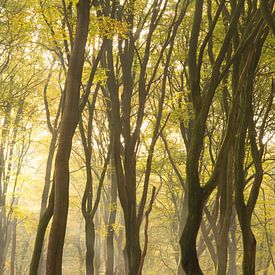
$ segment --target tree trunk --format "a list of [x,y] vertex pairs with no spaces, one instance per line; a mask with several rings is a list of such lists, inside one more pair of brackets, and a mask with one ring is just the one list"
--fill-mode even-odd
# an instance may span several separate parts
[[256,240],[250,226],[245,226],[245,230],[244,227],[242,231],[243,245],[243,274],[246,275],[254,275],[255,273],[256,250]]
[[[96,239],[95,238],[94,253],[94,261],[95,275],[100,275],[101,257],[102,257],[101,252],[101,247],[103,246],[101,241],[101,237],[99,233]],[[96,215],[95,220],[95,224],[97,225],[101,224],[100,223],[98,216],[99,215]]]
[[233,156],[232,152],[233,151],[229,152],[225,169],[225,177],[223,177],[224,181],[220,183],[222,190],[220,200],[221,198],[220,206],[221,204],[219,232],[217,247],[218,264],[217,271],[217,275],[222,275],[226,274],[227,268],[228,243],[228,237],[230,226],[231,216],[232,212],[233,194],[233,177],[232,179],[233,171]]
[[55,163],[55,187],[54,206],[53,219],[49,238],[47,258],[46,269],[46,274],[51,275],[53,274],[58,275],[62,274],[62,259],[68,212],[69,194],[69,162],[72,144],[72,141],[79,118],[79,109],[80,87],[84,62],[85,48],[88,34],[90,5],[90,1],[86,0],[80,0],[78,3],[78,14],[75,40],[70,60],[66,82],[65,101],[60,128],[59,143]]
[[[256,43],[255,49],[251,48],[246,57],[244,68],[242,73],[246,78],[241,90],[240,105],[243,107],[238,109],[237,132],[234,149],[234,165],[235,187],[235,191],[236,209],[242,233],[243,245],[243,275],[255,275],[256,245],[256,240],[251,228],[251,219],[257,200],[263,176],[262,159],[262,154],[258,147],[256,139],[256,131],[253,119],[253,102],[252,98],[253,94],[253,81],[262,50],[263,44],[267,36],[263,34],[263,38]],[[252,157],[255,170],[255,177],[247,201],[247,203],[244,195],[246,184],[246,176],[245,157],[246,141],[247,133],[249,137]],[[269,111],[267,108],[267,115]]]
[[[178,236],[179,240],[181,236],[185,225],[186,224],[187,214],[187,206],[188,208],[187,201],[186,191],[183,196],[181,207],[181,212],[179,228]],[[184,271],[182,266],[181,263],[181,259],[179,256],[179,260],[177,270],[177,275],[184,275]]]
[[231,240],[229,244],[229,268],[228,273],[231,275],[235,275],[237,274],[236,263],[237,246],[236,235],[236,211],[234,206],[233,209],[231,224],[230,232]]
[[203,274],[199,264],[196,248],[196,242],[197,236],[200,226],[204,204],[204,199],[202,195],[202,190],[198,190],[198,192],[193,192],[188,194],[188,213],[187,218],[182,235],[180,240],[181,250],[181,260],[182,266],[184,270],[187,275],[198,275]]
[[0,242],[1,247],[0,252],[0,274],[4,274],[5,268],[6,270],[5,264],[7,256],[8,250],[9,245],[11,240],[11,236],[10,223],[9,226],[8,225],[5,234],[5,236],[3,244],[1,243]]
[[89,275],[94,275],[94,269],[95,271],[94,264],[94,255],[95,255],[94,251],[95,239],[95,233],[94,224],[92,220],[89,216],[87,220],[85,220],[85,228],[86,246],[86,274]]
[[126,274],[131,275],[136,275],[138,272],[139,267],[141,260],[141,252],[139,236],[139,229],[137,223],[136,218],[133,214],[129,217],[125,217],[125,229],[126,237],[125,258],[125,262],[127,266],[127,270]]
[[10,275],[15,275],[16,273],[15,265],[16,257],[16,247],[17,241],[16,243],[17,235],[16,233],[17,229],[17,220],[16,218],[13,222],[12,227],[12,241],[11,256],[11,260]]
[[[44,185],[42,196],[40,211],[40,215],[38,228],[36,234],[36,238],[32,257],[30,269],[30,274],[41,274],[42,270],[43,258],[43,250],[45,233],[48,226],[50,220],[53,214],[53,195],[54,189],[53,187],[50,196],[50,200],[49,197],[49,191],[51,183],[51,179],[52,165],[55,149],[57,138],[57,132],[54,132],[52,135],[47,161]],[[47,200],[49,200],[49,204],[47,208]]]
[[47,160],[45,177],[44,186],[42,196],[40,212],[40,219],[43,215],[43,214],[46,209],[47,203],[49,196],[49,192],[51,183],[51,179],[52,167],[53,160],[55,149],[57,138],[58,134],[55,131],[52,135]]
[[114,273],[114,225],[116,220],[117,208],[117,188],[116,175],[113,156],[112,155],[111,164],[111,194],[110,209],[108,225],[107,240],[106,239],[107,245],[107,250],[106,269],[106,275],[113,275]]
[[48,206],[43,213],[44,214],[40,217],[37,231],[36,236],[33,252],[31,261],[29,275],[34,275],[38,274],[39,265],[40,261],[40,258],[42,254],[43,245],[46,231],[47,228],[51,218],[53,214],[54,204],[54,186],[53,184],[50,195]]
[[[120,229],[117,236],[117,242],[116,265],[114,273],[116,275],[125,275],[126,273],[126,271],[123,264],[124,260],[123,251],[123,236],[124,230],[122,229]],[[123,224],[123,220],[121,220],[120,223]]]

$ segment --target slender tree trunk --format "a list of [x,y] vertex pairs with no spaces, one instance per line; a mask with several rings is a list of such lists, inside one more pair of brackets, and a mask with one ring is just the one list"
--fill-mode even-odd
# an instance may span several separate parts
[[4,242],[0,242],[1,249],[0,252],[0,274],[3,274],[5,266],[4,259],[4,245],[1,244]]
[[[52,166],[55,149],[57,138],[57,132],[53,132],[51,140],[49,150],[46,167],[46,171],[43,191],[42,196],[40,211],[40,215],[38,227],[36,234],[35,244],[34,247],[29,274],[42,274],[42,267],[44,260],[43,254],[44,240],[46,230],[53,213],[54,196],[53,195],[54,189],[53,187],[51,193],[49,197],[49,191],[51,183],[51,178]],[[47,201],[49,198],[49,204],[47,208]]]
[[[126,273],[125,267],[123,263],[124,263],[123,248],[123,243],[122,245],[123,240],[124,230],[120,229],[120,230],[117,236],[117,242],[116,265],[114,273],[116,275],[125,275]],[[123,221],[120,222],[123,224]]]
[[251,215],[248,211],[247,205],[245,204],[244,193],[243,195],[245,184],[244,164],[245,152],[245,146],[246,134],[248,126],[249,117],[247,111],[248,107],[248,103],[247,94],[250,92],[248,91],[243,96],[241,103],[243,104],[245,112],[243,110],[239,110],[238,131],[238,139],[236,139],[236,144],[234,150],[234,164],[235,184],[236,204],[236,208],[241,229],[242,233],[243,249],[243,275],[255,275],[255,263],[256,245],[256,241],[252,232],[251,227]]
[[53,184],[49,198],[49,202],[47,207],[40,218],[36,235],[35,243],[32,256],[30,267],[29,275],[34,275],[38,274],[39,265],[40,261],[40,258],[42,254],[44,239],[47,227],[53,214],[54,206],[54,186]]
[[15,275],[16,273],[15,264],[16,266],[16,250],[17,240],[16,242],[17,236],[17,219],[15,219],[12,224],[12,241],[11,256],[11,260],[10,275]]
[[57,139],[58,134],[56,132],[52,134],[52,136],[49,149],[47,160],[45,178],[44,185],[41,202],[40,213],[40,218],[42,217],[45,210],[46,210],[48,198],[49,198],[49,194],[51,182],[52,165]]
[[[10,174],[10,171],[5,170],[11,169],[11,157],[8,161],[5,156],[7,148],[11,145],[7,143],[8,139],[8,130],[11,124],[11,113],[13,107],[11,103],[8,103],[5,111],[3,124],[2,125],[1,133],[0,156],[0,249],[0,274],[4,273],[7,251],[10,242],[9,221],[7,220],[6,205],[6,194],[9,180],[7,180],[7,174]],[[6,163],[9,162],[7,169]]]
[[236,275],[237,273],[236,264],[237,245],[236,236],[236,211],[234,206],[233,208],[232,218],[231,222],[230,235],[231,239],[229,245],[229,266],[228,273],[231,275]]
[[[245,81],[239,85],[242,92],[240,99],[240,106],[243,107],[238,109],[237,134],[235,138],[234,155],[235,196],[237,213],[242,233],[243,247],[243,275],[255,275],[256,245],[256,240],[251,228],[251,220],[258,196],[263,177],[262,156],[262,152],[263,148],[258,149],[256,138],[256,131],[253,119],[253,103],[252,99],[253,95],[253,88],[255,74],[260,58],[263,45],[267,34],[259,30],[259,34],[262,34],[262,38],[255,42],[255,48],[251,47],[245,58],[242,75],[245,76]],[[245,159],[246,139],[248,135],[249,137],[252,158],[255,171],[255,177],[247,201],[244,196],[244,192],[246,184],[246,174]],[[265,114],[266,118],[270,110],[268,105]],[[273,96],[269,100],[273,101]],[[242,76],[240,81],[243,81]],[[262,123],[265,123],[264,119]]]
[[[95,251],[94,262],[95,271],[95,275],[100,275],[101,259],[102,254],[101,253],[102,242],[101,241],[101,237],[99,234],[95,240],[94,251]],[[95,220],[95,224],[97,225],[101,224],[100,223],[98,216],[99,215],[96,215]]]
[[149,237],[148,233],[149,221],[149,216],[152,210],[155,197],[156,189],[154,185],[153,187],[151,197],[148,208],[147,209],[145,212],[145,217],[144,234],[144,244],[142,253],[141,258],[139,269],[137,275],[141,275],[142,273],[143,266],[145,261],[146,253],[147,255]]
[[0,251],[0,265],[1,263],[0,270],[0,274],[4,274],[5,268],[6,270],[5,264],[7,256],[9,246],[11,239],[11,226],[10,223],[7,227],[4,238],[3,246],[1,243],[0,245],[2,245]]
[[88,34],[90,5],[90,1],[86,0],[80,0],[77,5],[78,7],[78,14],[76,32],[73,49],[70,60],[66,82],[65,101],[60,128],[59,143],[55,163],[55,185],[54,208],[53,219],[49,238],[46,269],[46,275],[58,275],[62,274],[62,259],[68,212],[69,194],[69,162],[72,144],[72,141],[79,118],[79,109],[80,87],[84,62],[84,58],[85,48]]
[[[188,208],[187,201],[186,191],[183,196],[181,207],[181,214],[180,219],[179,230],[178,234],[179,238],[179,240],[181,236],[187,219],[187,206]],[[179,257],[178,265],[177,270],[177,275],[184,275],[184,271],[183,268],[181,264],[181,257]]]
[[93,220],[92,220],[89,216],[87,220],[85,220],[85,228],[86,246],[86,274],[89,275],[94,275],[95,266],[94,265],[94,260],[95,252],[94,254],[95,236],[95,232]]
[[[226,171],[224,179],[225,181],[221,182],[221,189],[222,187],[221,196],[221,203],[220,201],[221,207],[220,218],[219,232],[217,248],[218,264],[217,271],[217,275],[222,275],[226,274],[227,268],[228,243],[228,238],[232,211],[233,187],[232,168],[233,170],[233,156],[232,151],[228,154]],[[224,206],[221,205],[224,204]]]
[[106,275],[113,275],[114,273],[114,233],[115,235],[114,229],[114,225],[116,220],[117,208],[117,184],[116,175],[113,156],[112,155],[111,162],[111,199],[110,204],[109,219],[108,224],[107,241],[106,239],[107,245],[107,249],[106,270]]
[[[93,275],[95,270],[94,260],[95,252],[95,228],[93,218],[90,214],[92,210],[92,190],[93,186],[92,181],[93,181],[92,177],[91,168],[91,152],[88,152],[88,153],[86,160],[86,174],[87,172],[86,178],[87,176],[86,183],[86,188],[83,196],[82,205],[82,211],[84,215],[85,223],[85,233],[86,253],[86,257],[85,261],[86,269],[86,274],[89,275]],[[86,153],[87,154],[87,150]]]

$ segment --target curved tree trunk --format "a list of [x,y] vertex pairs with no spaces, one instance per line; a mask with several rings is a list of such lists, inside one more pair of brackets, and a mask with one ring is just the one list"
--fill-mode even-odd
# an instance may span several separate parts
[[59,143],[55,163],[55,193],[53,219],[49,238],[46,267],[46,274],[49,275],[55,274],[56,275],[62,274],[62,258],[68,212],[69,194],[69,162],[72,144],[72,141],[79,117],[79,109],[80,87],[84,62],[84,57],[85,49],[88,33],[90,6],[90,1],[86,0],[80,0],[77,5],[78,7],[78,15],[75,40],[70,60],[66,82],[65,101],[60,127]]
[[42,252],[45,235],[48,225],[53,214],[54,204],[54,186],[53,184],[51,191],[47,208],[43,211],[43,213],[40,218],[36,235],[35,243],[32,256],[30,267],[29,275],[34,275],[38,274],[40,259]]
[[[230,117],[228,121],[226,133],[222,140],[216,160],[213,166],[213,172],[207,182],[201,182],[201,175],[199,169],[199,165],[201,161],[205,132],[207,125],[208,114],[217,88],[220,82],[226,74],[221,77],[222,63],[226,60],[226,55],[230,49],[230,43],[236,29],[239,18],[243,9],[244,0],[240,0],[232,12],[231,20],[216,59],[212,67],[212,73],[204,87],[201,90],[201,74],[204,48],[212,35],[217,21],[213,21],[213,23],[205,39],[205,45],[199,46],[200,28],[204,6],[204,1],[199,0],[195,2],[195,9],[189,47],[188,58],[189,78],[192,102],[194,112],[193,125],[191,133],[190,146],[187,155],[186,174],[186,178],[188,202],[188,214],[187,219],[180,242],[181,248],[181,260],[183,268],[187,275],[197,274],[196,275],[202,274],[198,259],[196,248],[196,240],[202,217],[202,213],[205,202],[217,185],[217,179],[220,173],[220,168],[227,154],[233,138],[231,131],[234,125],[234,113],[232,109],[230,112]],[[221,1],[217,8],[215,18],[218,20],[223,9],[225,1]],[[231,65],[230,63],[227,68],[229,69]]]
[[256,240],[252,231],[250,227],[247,228],[242,230],[243,244],[244,248],[243,263],[243,274],[246,275],[251,275],[255,274],[256,251]]
[[180,240],[181,252],[181,260],[182,266],[187,275],[198,275],[203,274],[199,264],[196,248],[196,244],[197,236],[200,226],[204,204],[204,200],[201,194],[203,192],[199,189],[197,193],[193,192],[189,194],[188,201],[188,213],[187,218],[182,235]]
[[[52,136],[48,156],[47,160],[44,187],[42,195],[39,222],[33,251],[29,275],[33,274],[41,273],[41,271],[43,260],[43,250],[45,233],[51,218],[53,214],[54,194],[54,189],[53,187],[49,196],[49,191],[50,187],[51,177],[52,166],[55,149],[57,138],[57,132],[53,132]],[[49,200],[49,204],[47,207],[47,201],[49,197]]]

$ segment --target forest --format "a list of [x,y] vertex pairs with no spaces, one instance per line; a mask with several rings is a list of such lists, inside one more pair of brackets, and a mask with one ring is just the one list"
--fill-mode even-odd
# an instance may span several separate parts
[[275,275],[275,13],[275,2],[271,0],[17,0],[0,0],[0,274],[19,275],[203,275]]

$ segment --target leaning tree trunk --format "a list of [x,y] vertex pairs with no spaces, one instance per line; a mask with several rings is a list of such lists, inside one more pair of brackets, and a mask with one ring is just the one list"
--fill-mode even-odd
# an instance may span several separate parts
[[38,274],[40,259],[42,253],[44,240],[47,227],[53,214],[54,204],[54,185],[53,183],[52,187],[47,208],[43,211],[43,213],[40,218],[39,221],[34,247],[30,267],[29,275],[34,275]]
[[[46,171],[44,185],[41,201],[40,214],[39,220],[44,219],[43,223],[46,231],[48,224],[53,214],[53,210],[53,206],[49,206],[52,210],[48,210],[47,207],[47,201],[49,198],[49,194],[51,185],[51,181],[52,167],[54,156],[57,139],[58,135],[57,130],[53,129],[52,136],[49,149],[46,167]],[[38,260],[39,258],[38,269],[38,274],[42,274],[42,270],[46,267],[44,267],[45,263],[45,256],[43,252],[44,242],[44,237],[45,231],[41,234],[39,230],[38,229],[37,234],[39,233],[42,240],[42,246],[40,251],[33,251],[33,254],[38,254],[34,256]],[[47,212],[44,217],[43,216],[44,212]],[[48,219],[48,223],[44,221]]]
[[243,248],[243,274],[246,275],[251,275],[255,274],[256,251],[256,240],[253,233],[251,229],[251,226],[248,221],[245,226],[242,227]]
[[86,0],[80,0],[78,3],[78,14],[75,40],[70,60],[66,82],[65,101],[60,127],[59,143],[55,163],[55,189],[54,206],[53,219],[49,238],[46,267],[46,274],[49,275],[55,274],[56,275],[62,274],[62,259],[68,212],[69,194],[69,162],[73,137],[77,124],[79,116],[79,107],[80,87],[84,62],[85,45],[87,40],[89,23],[90,1]]
[[[43,260],[43,250],[45,234],[47,228],[51,218],[53,214],[54,194],[54,188],[53,186],[51,192],[49,196],[49,189],[50,189],[52,165],[55,149],[57,138],[57,132],[53,132],[52,135],[47,161],[46,168],[46,172],[44,186],[41,203],[40,214],[37,232],[31,261],[30,270],[29,274],[34,275],[41,272]],[[46,205],[49,198],[48,206]]]

